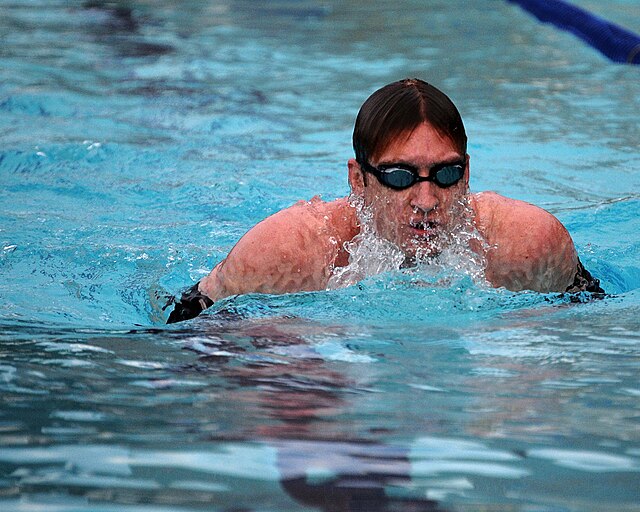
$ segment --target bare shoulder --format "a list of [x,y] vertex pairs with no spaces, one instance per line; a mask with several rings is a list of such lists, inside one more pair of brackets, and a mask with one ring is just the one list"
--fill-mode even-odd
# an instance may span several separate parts
[[556,217],[542,208],[524,201],[506,197],[494,192],[481,192],[471,196],[472,204],[476,213],[477,223],[488,233],[498,237],[505,229],[511,232],[523,228],[530,236],[531,232],[538,234],[565,234],[566,230]]
[[355,215],[346,198],[325,203],[318,196],[306,201],[299,201],[293,205],[275,213],[257,224],[242,237],[226,257],[200,285],[201,290],[214,300],[230,295],[255,292],[266,293],[281,293],[321,289],[326,285],[334,264],[343,249],[343,239],[349,237],[355,223]]
[[493,192],[484,192],[471,196],[471,203],[476,215],[476,225],[490,247],[487,253],[487,277],[492,284],[513,290],[530,289],[540,291],[565,291],[573,279],[577,266],[577,257],[573,242],[567,230],[555,216],[541,208],[526,202],[505,197]]
[[279,211],[263,220],[254,227],[241,239],[243,243],[240,247],[236,246],[232,251],[236,251],[244,245],[259,244],[265,246],[269,246],[282,251],[293,250],[298,253],[304,253],[306,249],[310,249],[327,236],[336,236],[342,239],[350,233],[355,222],[355,210],[344,197],[330,202],[324,201],[320,197],[316,196],[309,200],[301,200],[289,207]]

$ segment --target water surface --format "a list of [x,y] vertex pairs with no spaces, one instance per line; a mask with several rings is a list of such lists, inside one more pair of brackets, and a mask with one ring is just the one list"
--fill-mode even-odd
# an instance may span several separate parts
[[[484,0],[473,2],[357,2],[121,2],[10,1],[0,9],[0,99],[0,509],[16,511],[368,510],[555,511],[640,510],[639,361],[639,245],[638,68],[614,65],[570,35],[541,24],[508,1]],[[253,295],[225,300],[192,322],[165,327],[164,299],[203,277],[253,224],[281,208],[318,194],[328,200],[348,194],[346,170],[353,120],[362,101],[380,85],[408,76],[420,76],[445,90],[459,106],[469,133],[473,191],[489,189],[540,205],[558,216],[572,234],[584,265],[600,278],[610,298],[576,303],[563,296],[485,289],[463,275],[453,275],[447,285],[411,271],[382,274],[351,288],[274,297]],[[581,4],[638,31],[638,18],[624,0]]]

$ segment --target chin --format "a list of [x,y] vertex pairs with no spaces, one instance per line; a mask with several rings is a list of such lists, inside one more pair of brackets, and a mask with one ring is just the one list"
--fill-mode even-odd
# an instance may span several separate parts
[[414,261],[417,259],[426,259],[438,256],[442,250],[441,245],[438,240],[430,239],[412,239],[401,246],[404,253],[409,260]]

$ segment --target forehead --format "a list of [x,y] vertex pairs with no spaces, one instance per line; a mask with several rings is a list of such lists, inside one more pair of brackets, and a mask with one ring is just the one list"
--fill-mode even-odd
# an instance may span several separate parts
[[404,131],[392,138],[380,152],[375,155],[375,163],[410,163],[420,166],[429,166],[440,162],[463,157],[458,151],[454,143],[447,137],[442,135],[430,125],[426,123],[422,123],[413,129]]

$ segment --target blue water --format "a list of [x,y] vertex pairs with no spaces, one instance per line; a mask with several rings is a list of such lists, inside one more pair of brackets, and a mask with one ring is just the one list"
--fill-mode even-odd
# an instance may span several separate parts
[[[349,511],[640,511],[640,315],[639,154],[640,68],[615,65],[570,35],[541,24],[509,2],[384,2],[290,1],[142,2],[80,2],[11,0],[0,7],[0,511]],[[223,258],[243,232],[270,213],[316,193],[328,200],[348,194],[346,171],[353,120],[362,101],[379,86],[405,76],[420,76],[443,88],[459,106],[470,138],[472,190],[490,190],[538,204],[557,215],[569,229],[584,263],[612,296],[581,304],[560,296],[482,288],[461,274],[444,287],[413,271],[384,274],[347,289],[280,296],[249,295],[219,302],[208,314],[188,323],[164,326],[166,297],[192,285]],[[630,1],[585,2],[575,2],[638,32],[640,15]]]

